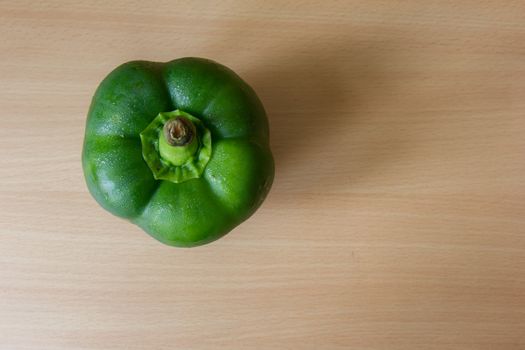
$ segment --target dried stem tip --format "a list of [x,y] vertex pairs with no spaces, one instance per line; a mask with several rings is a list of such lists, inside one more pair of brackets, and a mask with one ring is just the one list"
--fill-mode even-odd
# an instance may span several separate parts
[[168,144],[172,146],[183,146],[190,143],[192,140],[194,135],[192,126],[190,121],[182,117],[178,117],[173,119],[168,120],[165,124],[163,130],[165,138]]

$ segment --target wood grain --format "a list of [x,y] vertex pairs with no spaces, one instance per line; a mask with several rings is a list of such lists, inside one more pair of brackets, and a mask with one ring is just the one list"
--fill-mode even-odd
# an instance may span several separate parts
[[[248,2],[244,1],[82,1],[70,2],[0,1],[0,349],[504,349],[525,349],[525,1],[361,1]],[[169,248],[154,241],[136,227],[103,211],[88,194],[82,175],[80,157],[86,112],[96,86],[111,69],[123,62],[136,59],[164,61],[183,56],[206,56],[231,67],[253,86],[265,105],[271,122],[272,145],[277,167],[275,184],[264,206],[248,221],[221,240],[204,247],[187,250]]]

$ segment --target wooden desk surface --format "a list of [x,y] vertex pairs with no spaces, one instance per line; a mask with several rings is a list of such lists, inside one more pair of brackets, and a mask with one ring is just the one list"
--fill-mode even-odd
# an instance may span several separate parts
[[[525,349],[525,1],[308,1],[302,2],[108,1],[44,2],[0,0],[0,349],[413,349]],[[80,157],[86,112],[97,83],[116,65],[134,59],[165,61],[184,56],[206,56],[231,67],[254,87],[268,111],[277,170],[273,190],[260,210],[248,221],[221,240],[202,248],[183,250],[160,245],[136,227],[103,211],[88,194],[81,171]]]

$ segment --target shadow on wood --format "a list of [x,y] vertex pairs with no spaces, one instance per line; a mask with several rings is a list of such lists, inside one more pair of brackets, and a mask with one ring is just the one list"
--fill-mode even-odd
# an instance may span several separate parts
[[388,75],[388,67],[395,58],[389,48],[395,43],[380,41],[326,40],[319,38],[318,42],[312,41],[305,43],[304,49],[291,50],[277,57],[268,57],[266,66],[262,69],[257,69],[245,75],[246,80],[252,85],[263,101],[270,120],[272,150],[276,161],[276,186],[285,181],[287,189],[317,192],[336,191],[368,176],[372,172],[384,167],[396,152],[402,152],[406,142],[397,131],[380,125],[382,119],[397,118],[395,114],[384,115],[381,111],[396,85],[392,72]]

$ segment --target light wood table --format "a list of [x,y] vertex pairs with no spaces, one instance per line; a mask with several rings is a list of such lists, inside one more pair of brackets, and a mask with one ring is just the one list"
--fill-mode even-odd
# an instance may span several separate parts
[[[302,2],[112,1],[12,1],[0,2],[0,349],[465,349],[525,349],[525,1],[306,1]],[[207,56],[232,68],[254,87],[266,107],[271,125],[271,141],[277,168],[273,189],[259,212],[220,241],[195,249],[176,249],[159,244],[130,223],[105,213],[88,194],[82,174],[80,158],[86,113],[94,90],[108,72],[125,61],[138,59],[165,61],[184,56]]]

